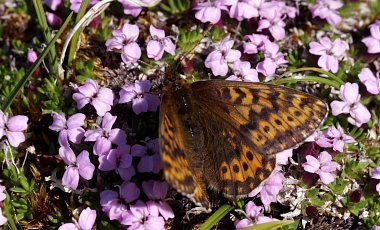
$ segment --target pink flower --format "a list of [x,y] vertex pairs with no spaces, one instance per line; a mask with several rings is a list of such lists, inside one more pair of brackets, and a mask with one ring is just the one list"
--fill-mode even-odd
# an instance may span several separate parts
[[323,37],[319,39],[319,43],[314,41],[310,43],[310,48],[309,52],[313,54],[321,56],[318,60],[318,66],[322,68],[327,71],[332,71],[330,72],[335,73],[338,71],[339,65],[339,59],[343,56],[347,49],[347,44],[339,38],[335,40],[333,42],[327,37]]
[[94,150],[94,155],[100,155],[108,153],[111,150],[112,144],[121,145],[125,145],[126,143],[127,133],[126,135],[125,131],[118,128],[112,129],[112,125],[113,126],[118,116],[112,116],[108,111],[104,116],[102,122],[102,128],[98,128],[93,130],[87,130],[84,135],[85,137],[85,141],[95,141]]
[[246,228],[254,225],[266,223],[274,221],[272,220],[274,219],[264,216],[263,213],[264,212],[263,207],[259,206],[255,206],[257,205],[252,201],[250,201],[246,204],[245,208],[245,212],[244,213],[247,218],[240,220],[236,221],[235,224],[236,229]]
[[148,145],[148,148],[144,146],[136,144],[132,146],[131,152],[132,156],[137,157],[141,157],[137,167],[138,172],[142,173],[146,172],[150,172],[157,173],[161,170],[163,166],[161,157],[158,151],[155,151]]
[[380,230],[380,226],[379,226],[373,225],[375,226],[372,226],[371,230]]
[[313,18],[318,17],[322,19],[326,19],[328,23],[334,26],[335,26],[340,23],[342,19],[339,15],[337,10],[343,6],[343,3],[339,0],[317,0],[317,4],[313,6],[310,8]]
[[259,16],[259,10],[258,12],[259,5],[257,5],[257,3],[261,3],[261,0],[257,1],[258,0],[232,0],[228,1],[224,1],[227,2],[224,4],[229,5],[230,5],[229,13],[229,17],[237,19],[239,21],[243,21],[244,19],[248,19]]
[[141,50],[140,46],[136,42],[139,35],[139,28],[135,25],[130,24],[126,23],[123,28],[118,30],[114,30],[112,33],[113,36],[106,41],[107,51],[117,50],[121,50],[122,54],[121,56],[124,63],[132,63],[136,62],[141,56]]
[[247,35],[243,38],[249,39],[250,41],[243,44],[244,53],[251,54],[255,54],[262,50],[265,50],[264,45],[266,41],[269,41],[268,37],[266,35],[258,34],[250,34],[252,35]]
[[264,42],[265,51],[264,52],[265,56],[264,60],[258,63],[256,68],[258,72],[262,73],[265,76],[272,76],[275,72],[278,66],[282,64],[288,63],[288,61],[284,59],[285,55],[283,53],[279,52],[279,46],[275,43],[268,40]]
[[307,162],[301,165],[303,166],[305,171],[312,173],[318,174],[320,177],[321,181],[325,184],[329,184],[335,180],[334,176],[330,173],[335,171],[339,164],[333,161],[331,156],[328,152],[324,151],[319,154],[318,159],[313,156],[310,155],[306,156],[306,158]]
[[120,190],[120,195],[118,192],[111,190],[105,190],[100,193],[100,204],[102,207],[102,211],[106,213],[109,216],[110,220],[121,220],[121,214],[127,210],[127,206],[126,203],[123,198],[123,197],[127,195],[123,193],[128,192],[126,191],[121,192],[121,188]]
[[122,185],[121,186],[121,196],[126,203],[130,203],[136,200],[140,195],[140,190],[137,186],[136,183],[132,182],[124,181]]
[[[366,87],[368,92],[375,95],[380,94],[380,81],[379,74],[378,72],[376,78],[372,71],[368,68],[363,68],[359,74],[358,76],[360,80]],[[380,42],[379,45],[380,47]]]
[[58,230],[92,230],[95,223],[96,217],[96,210],[93,210],[88,207],[82,211],[79,217],[78,223],[74,218],[74,223],[67,223],[60,226]]
[[271,9],[276,12],[279,16],[280,17],[284,19],[285,17],[295,18],[297,11],[298,10],[294,7],[290,6],[286,6],[285,2],[283,1],[273,1],[257,0],[253,0],[257,3],[255,3],[260,10],[259,13],[262,16],[268,13],[267,11]]
[[[4,192],[6,189],[6,187],[2,185],[0,185],[0,203],[6,199],[6,194]],[[7,221],[7,218],[4,216],[3,215],[1,208],[0,209],[0,226],[4,225]]]
[[66,117],[64,113],[59,114],[54,112],[53,115],[53,124],[49,126],[49,129],[59,132],[59,145],[69,147],[69,144],[68,140],[76,144],[80,144],[85,132],[85,130],[81,127],[84,125],[85,115],[81,113],[78,113],[71,116],[66,121]]
[[[70,0],[70,9],[74,11],[76,13],[78,13],[83,0]],[[90,2],[88,4],[87,8],[89,8],[93,6],[99,2],[99,0],[90,0]]]
[[112,149],[107,153],[99,156],[99,166],[98,168],[103,171],[107,171],[116,170],[116,171],[120,176],[123,180],[128,181],[136,174],[134,167],[132,165],[132,157],[130,153],[130,146],[128,145],[119,145],[117,149]]
[[30,64],[34,64],[37,59],[38,59],[38,55],[37,52],[32,49],[29,49],[27,55],[27,62]]
[[162,30],[155,28],[152,24],[150,27],[150,33],[152,37],[152,39],[147,45],[147,55],[149,58],[153,58],[154,60],[158,60],[162,58],[164,51],[165,51],[171,54],[171,55],[175,55],[175,45],[172,41],[170,36],[165,38],[165,34],[164,30]]
[[62,0],[43,0],[43,3],[47,5],[51,10],[56,11],[62,4]]
[[268,205],[273,202],[277,202],[277,195],[279,192],[283,187],[282,181],[283,183],[284,175],[280,172],[275,172],[270,176],[268,180],[252,191],[249,195],[249,197],[251,197],[256,196],[259,192],[260,194],[261,200],[264,205]]
[[111,110],[111,106],[113,105],[113,101],[114,97],[112,90],[108,88],[99,88],[97,82],[91,79],[87,79],[83,86],[78,87],[78,92],[73,94],[73,99],[76,101],[78,109],[82,109],[86,104],[90,103],[94,107],[96,111],[99,116],[104,116],[105,113]]
[[[377,167],[372,169],[372,174],[371,178],[375,179],[380,180],[380,167]],[[380,196],[380,184],[379,182],[376,186],[376,189]]]
[[213,1],[206,1],[202,3],[199,3],[196,7],[192,8],[197,11],[195,14],[195,18],[199,20],[204,23],[209,22],[216,24],[215,23],[219,22],[219,21],[221,17],[221,10],[228,10],[226,6],[222,4],[222,0],[217,0]]
[[362,42],[366,45],[368,49],[367,52],[370,53],[380,53],[380,21],[378,21],[374,23],[370,25],[369,25],[371,36],[366,37],[362,39]]
[[166,201],[164,201],[165,198],[168,190],[168,186],[167,182],[163,181],[164,182],[150,180],[148,181],[143,181],[142,185],[144,192],[148,197],[151,200],[147,202],[150,213],[156,213],[153,215],[157,216],[160,214],[165,218],[163,219],[167,220],[174,217],[174,215],[173,211]]
[[124,14],[128,15],[132,15],[133,17],[137,17],[140,13],[142,11],[142,7],[134,3],[127,0],[117,0],[123,5],[124,9]]
[[344,101],[340,101],[334,100],[330,105],[332,109],[332,115],[336,116],[342,113],[349,114],[354,118],[356,126],[360,127],[363,123],[367,123],[371,118],[371,114],[368,110],[364,105],[360,103],[360,99],[361,95],[359,93],[359,87],[357,83],[346,83],[345,85],[341,86],[340,91]]
[[146,80],[142,81],[136,80],[135,83],[132,83],[127,86],[122,87],[122,88],[119,92],[120,97],[119,104],[123,103],[132,102],[132,108],[135,114],[141,114],[139,113],[150,111],[155,112],[160,104],[160,100],[158,96],[148,93],[150,89],[151,85],[150,81]]
[[10,144],[14,147],[18,147],[20,143],[24,142],[25,140],[25,136],[23,133],[27,128],[28,117],[21,115],[14,116],[12,117],[8,120],[8,115],[4,114],[2,110],[0,110],[0,139],[4,136],[6,136]]
[[48,20],[49,25],[53,27],[53,28],[57,28],[61,26],[63,24],[63,20],[57,15],[53,13],[46,12],[47,22]]
[[220,44],[217,50],[212,51],[207,57],[205,61],[205,65],[207,68],[211,68],[212,71],[215,76],[224,76],[227,74],[228,70],[228,62],[233,62],[239,60],[241,55],[240,51],[232,49],[234,42],[233,40],[223,40]]
[[287,165],[289,162],[289,157],[290,159],[293,155],[293,149],[291,148],[292,149],[288,149],[283,151],[276,154],[276,165]]
[[0,226],[4,225],[7,221],[7,218],[3,215],[2,210],[0,207]]
[[135,204],[130,206],[130,210],[127,210],[129,211],[123,213],[122,216],[121,224],[125,225],[129,225],[128,230],[150,229],[151,230],[165,230],[165,222],[163,218],[164,217],[154,215],[158,213],[150,213],[149,208],[143,201],[139,200]]
[[62,179],[62,184],[67,187],[71,188],[75,190],[78,185],[80,176],[85,179],[88,180],[92,179],[94,170],[95,170],[95,166],[91,162],[89,158],[89,153],[85,150],[83,151],[76,157],[72,149],[68,147],[61,147],[59,150],[59,154],[63,161],[68,165]]
[[6,189],[6,187],[2,185],[0,185],[0,202],[4,201],[6,198],[6,194],[4,192]]
[[284,21],[280,11],[275,9],[277,9],[278,8],[271,6],[273,5],[268,5],[270,6],[261,9],[260,14],[262,18],[259,22],[259,25],[257,31],[261,31],[264,29],[268,29],[271,34],[275,40],[280,40],[284,38],[285,38],[285,27],[286,25]]
[[129,182],[125,181],[121,186],[116,186],[120,189],[119,193],[112,190],[105,190],[100,193],[100,203],[104,212],[108,214],[110,220],[117,220],[122,221],[122,214],[127,211],[127,204],[137,199],[140,195],[140,190],[134,182]]
[[352,143],[356,142],[354,138],[346,134],[344,134],[344,132],[341,127],[335,128],[334,126],[330,126],[327,130],[322,132],[322,136],[318,136],[316,139],[316,143],[321,147],[325,148],[329,148],[332,147],[334,151],[336,151],[343,152],[344,144],[347,143]]
[[248,62],[242,62],[238,60],[234,62],[234,75],[229,76],[231,77],[226,78],[226,80],[237,81],[255,82],[259,82],[258,75],[257,71],[255,69],[251,69],[251,64]]

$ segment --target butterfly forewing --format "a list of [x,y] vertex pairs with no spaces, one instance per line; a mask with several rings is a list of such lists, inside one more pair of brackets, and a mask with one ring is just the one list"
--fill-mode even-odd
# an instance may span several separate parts
[[250,146],[254,146],[257,151],[262,154],[274,154],[293,147],[302,142],[316,130],[324,120],[328,111],[326,104],[318,98],[300,91],[280,86],[258,83],[239,82],[227,81],[200,81],[192,84],[193,93],[196,101],[209,109],[210,116],[216,117],[231,125],[236,133],[239,133]]

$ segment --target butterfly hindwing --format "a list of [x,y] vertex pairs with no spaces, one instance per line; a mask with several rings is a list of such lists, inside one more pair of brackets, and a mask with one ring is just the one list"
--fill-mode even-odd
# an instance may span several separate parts
[[244,137],[239,134],[229,125],[220,126],[220,121],[216,119],[211,119],[206,111],[203,111],[199,114],[204,114],[205,116],[200,115],[198,118],[201,128],[207,126],[204,130],[202,139],[205,140],[204,146],[201,144],[205,152],[204,157],[204,176],[207,183],[214,190],[222,193],[229,198],[242,198],[247,196],[252,190],[256,188],[266,179],[270,176],[275,166],[275,155],[266,155],[258,152],[254,146],[247,144]]
[[163,160],[164,174],[167,181],[180,192],[190,198],[194,202],[206,208],[211,207],[206,192],[206,188],[202,180],[203,177],[196,175],[195,170],[194,154],[191,148],[188,147],[189,143],[186,139],[187,132],[183,128],[183,121],[179,114],[178,107],[174,105],[177,103],[173,97],[173,95],[168,93],[169,94],[164,95],[162,102],[160,116],[160,144],[162,160]]
[[293,147],[302,142],[316,130],[324,120],[328,110],[326,104],[318,98],[294,89],[280,86],[258,83],[239,82],[227,81],[199,81],[191,84],[197,102],[208,108],[213,117],[217,117],[227,123],[234,127],[235,131],[241,135],[250,146],[255,146],[255,149],[262,154],[274,154]]

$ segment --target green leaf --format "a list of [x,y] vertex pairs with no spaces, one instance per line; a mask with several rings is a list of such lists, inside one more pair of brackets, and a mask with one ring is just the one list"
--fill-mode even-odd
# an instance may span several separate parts
[[24,189],[19,187],[13,187],[15,188],[10,188],[11,191],[18,193],[26,193],[28,192]]
[[278,229],[281,230],[294,230],[298,229],[299,221],[300,220],[295,221],[294,223],[287,225],[283,226],[280,228]]
[[349,185],[349,181],[347,181],[342,178],[337,178],[335,181],[329,184],[328,185],[329,188],[336,194],[342,194],[345,188]]
[[29,183],[27,178],[23,175],[20,175],[19,180],[22,187],[27,191],[31,190],[30,189]]
[[325,201],[320,198],[319,195],[319,189],[311,189],[313,190],[308,190],[306,193],[306,197],[309,198],[309,199],[313,206],[314,205],[318,207],[322,207],[325,203]]
[[368,155],[368,156],[373,157],[379,158],[380,156],[380,147],[370,147],[366,150]]
[[222,29],[221,30],[219,26],[214,26],[210,32],[211,33],[211,37],[213,41],[220,41],[225,35],[224,31]]
[[199,230],[208,230],[212,228],[226,215],[232,210],[234,209],[234,207],[230,205],[224,204],[226,205],[221,206],[212,216],[207,219],[205,223],[200,226]]
[[366,170],[369,164],[369,162],[362,162],[347,160],[344,167],[342,175],[344,175],[350,178],[355,179],[359,179],[361,178],[363,174],[365,174],[367,170]]
[[242,230],[276,230],[284,226],[289,225],[294,223],[294,221],[290,220],[283,220],[281,221],[277,221],[261,224],[256,225],[249,227],[241,229]]

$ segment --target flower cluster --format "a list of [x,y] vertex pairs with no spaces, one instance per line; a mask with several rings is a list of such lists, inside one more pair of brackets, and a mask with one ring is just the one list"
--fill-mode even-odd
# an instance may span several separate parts
[[338,25],[342,20],[342,19],[337,10],[343,6],[343,3],[339,0],[317,0],[317,4],[311,7],[310,9],[313,18],[318,17],[322,19],[324,19],[330,24],[334,26]]
[[[140,59],[141,55],[141,50],[140,46],[136,42],[138,38],[139,34],[139,28],[135,25],[130,24],[126,23],[121,29],[115,30],[112,33],[112,37],[106,41],[107,51],[121,51],[121,57],[124,63],[132,63],[136,62]],[[172,41],[173,37],[169,36],[165,36],[164,30],[158,29],[152,25],[150,27],[151,41],[147,45],[147,56],[155,60],[158,60],[162,58],[164,51],[168,52],[172,55],[175,55],[175,45]]]
[[[63,113],[53,113],[53,123],[49,128],[59,133],[59,155],[67,166],[61,184],[74,190],[78,188],[80,179],[92,180],[95,170],[95,166],[91,161],[90,153],[84,149],[77,157],[74,151],[83,142],[94,142],[92,153],[98,158],[98,170],[103,171],[115,171],[123,181],[119,187],[119,192],[107,189],[100,193],[102,209],[108,215],[111,220],[117,220],[124,225],[128,225],[132,228],[160,226],[156,229],[164,229],[166,219],[175,217],[173,212],[165,200],[168,184],[164,182],[150,180],[142,182],[142,187],[145,194],[150,200],[146,202],[138,200],[141,192],[137,184],[131,181],[132,177],[136,175],[136,169],[140,174],[149,172],[158,173],[163,169],[158,147],[158,139],[152,140],[146,140],[145,145],[135,144],[131,147],[127,142],[127,134],[123,129],[113,127],[117,121],[117,117],[110,113],[113,105],[114,95],[111,89],[105,88],[99,88],[98,83],[92,79],[88,79],[83,86],[77,86],[73,98],[76,102],[79,110],[88,104],[92,105],[99,116],[103,116],[100,125],[94,124],[95,129],[88,129],[84,128],[86,116],[81,113],[74,114],[68,117]],[[120,97],[119,104],[131,102],[133,111],[137,114],[149,111],[155,112],[160,102],[157,95],[149,94],[150,84],[149,80],[138,81],[122,88],[119,93]],[[94,221],[97,216],[84,209],[78,223],[62,225],[60,229],[91,229],[94,222],[85,223],[81,221],[82,215],[91,217]],[[134,158],[139,159],[136,167],[132,164]]]
[[240,61],[241,51],[232,49],[234,42],[233,40],[223,40],[219,45],[216,50],[212,51],[207,57],[205,61],[205,66],[211,69],[214,76],[225,76],[228,72],[228,63],[234,63],[234,75],[232,75],[226,80],[241,80],[245,81],[258,82],[258,72],[263,74],[265,76],[272,76],[275,72],[279,65],[289,62],[284,59],[285,55],[279,51],[279,45],[271,41],[266,37],[268,36],[253,34],[246,37],[252,41],[244,44],[244,52],[250,54],[256,53],[260,50],[264,51],[265,59],[257,64],[256,69],[252,69],[250,63]]
[[108,214],[110,220],[118,220],[123,225],[130,225],[130,228],[137,229],[148,229],[155,226],[155,229],[165,229],[165,221],[175,216],[170,206],[164,201],[168,188],[168,184],[164,182],[149,180],[142,183],[143,190],[145,194],[150,200],[146,202],[138,199],[140,195],[140,190],[134,182],[125,181],[119,188],[119,192],[111,190],[103,190],[100,195],[101,200],[100,201],[103,211]]
[[239,20],[237,21],[242,21],[246,19],[258,18],[259,20],[257,31],[269,30],[274,39],[279,40],[283,39],[285,36],[285,28],[286,24],[283,20],[287,17],[294,18],[296,14],[296,10],[294,7],[286,6],[284,2],[278,1],[274,1],[266,2],[262,0],[232,0],[228,1],[224,0],[216,0],[211,2],[207,1],[198,4],[193,10],[196,10],[195,17],[203,23],[208,22],[215,23],[219,22],[223,11],[227,11],[230,17]]

